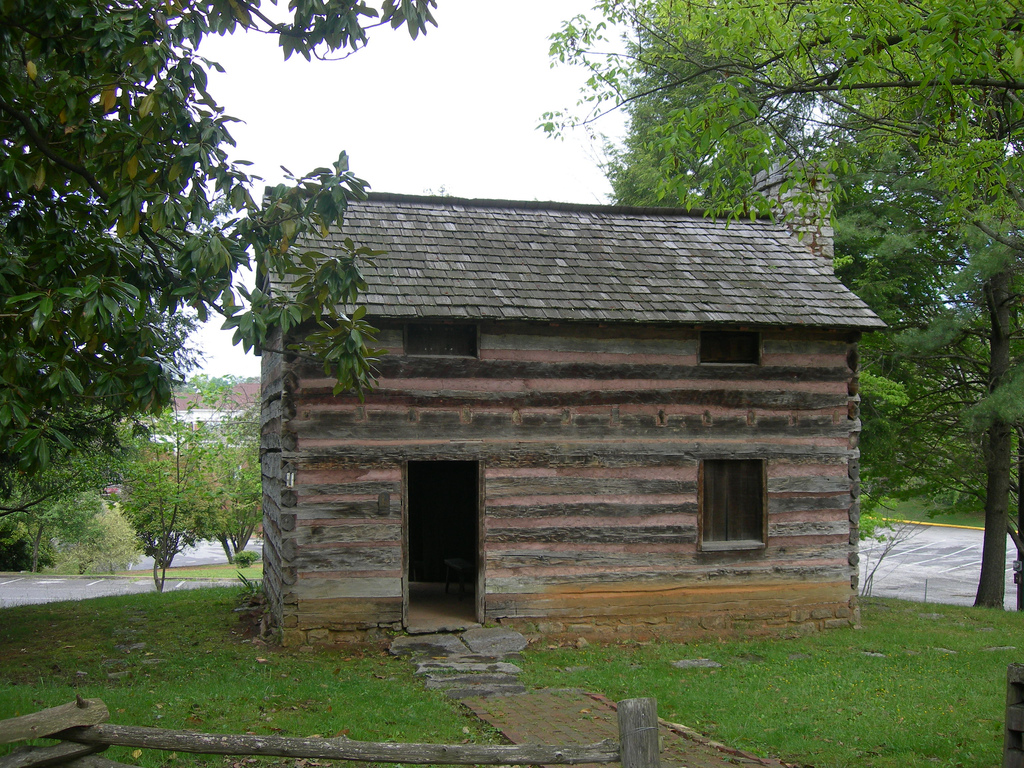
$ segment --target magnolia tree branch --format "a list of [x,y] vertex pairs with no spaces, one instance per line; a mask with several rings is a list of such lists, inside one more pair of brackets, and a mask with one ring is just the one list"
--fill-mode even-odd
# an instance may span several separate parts
[[53,151],[49,143],[37,130],[29,116],[15,108],[0,96],[0,109],[8,114],[20,123],[31,141],[45,157],[66,170],[79,176],[86,182],[91,190],[102,200],[106,200],[106,193],[102,186],[93,174],[88,171],[85,167],[72,162],[62,157]]

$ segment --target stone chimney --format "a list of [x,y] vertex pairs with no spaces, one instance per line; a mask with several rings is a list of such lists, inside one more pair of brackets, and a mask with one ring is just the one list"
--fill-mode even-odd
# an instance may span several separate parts
[[[833,230],[831,221],[832,211],[829,190],[831,177],[826,171],[812,169],[794,160],[784,165],[775,163],[768,172],[762,171],[755,176],[753,190],[769,200],[776,219],[816,255],[831,267],[834,259]],[[810,189],[810,200],[796,201],[802,191],[793,182],[793,170],[802,169],[806,179],[802,180]],[[782,185],[787,181],[791,182],[790,188],[783,192]]]

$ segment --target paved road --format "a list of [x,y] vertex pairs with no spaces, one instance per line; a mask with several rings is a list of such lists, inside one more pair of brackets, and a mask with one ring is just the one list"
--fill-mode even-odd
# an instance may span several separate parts
[[[982,530],[922,525],[905,525],[897,528],[897,541],[890,552],[883,557],[884,544],[870,541],[861,542],[861,584],[866,585],[874,570],[870,594],[882,597],[893,597],[915,601],[965,605],[973,605],[980,574],[983,534]],[[1005,609],[1016,609],[1016,587],[1012,578],[1012,563],[1016,556],[1016,548],[1007,536],[1007,560]]]

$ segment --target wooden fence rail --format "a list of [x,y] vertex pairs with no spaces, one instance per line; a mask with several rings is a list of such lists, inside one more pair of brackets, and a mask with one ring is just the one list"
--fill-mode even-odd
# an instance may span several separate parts
[[58,745],[45,747],[23,747],[0,759],[0,768],[47,768],[54,765],[69,768],[134,768],[94,755],[112,745],[190,753],[247,756],[267,756],[423,765],[445,764],[466,765],[568,765],[621,762],[624,768],[659,768],[658,725],[655,699],[629,699],[618,703],[619,743],[609,739],[595,744],[559,746],[527,744],[501,745],[386,743],[357,741],[345,738],[297,738],[277,736],[205,734],[187,731],[104,724],[110,715],[100,699],[79,700],[75,703],[0,722],[0,744],[45,737],[60,740]]

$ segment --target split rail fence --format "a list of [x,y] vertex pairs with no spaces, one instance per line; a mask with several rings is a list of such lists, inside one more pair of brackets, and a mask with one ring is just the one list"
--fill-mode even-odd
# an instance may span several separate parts
[[654,698],[630,699],[618,702],[619,741],[608,740],[586,745],[493,745],[362,742],[345,738],[297,738],[277,736],[208,734],[186,731],[108,724],[109,712],[102,700],[77,698],[75,702],[0,722],[0,745],[47,737],[60,742],[52,746],[23,746],[0,758],[0,768],[47,768],[54,765],[69,768],[136,768],[129,765],[100,757],[97,753],[114,746],[214,755],[261,756],[422,765],[565,765],[619,763],[625,768],[659,768],[658,720]]

